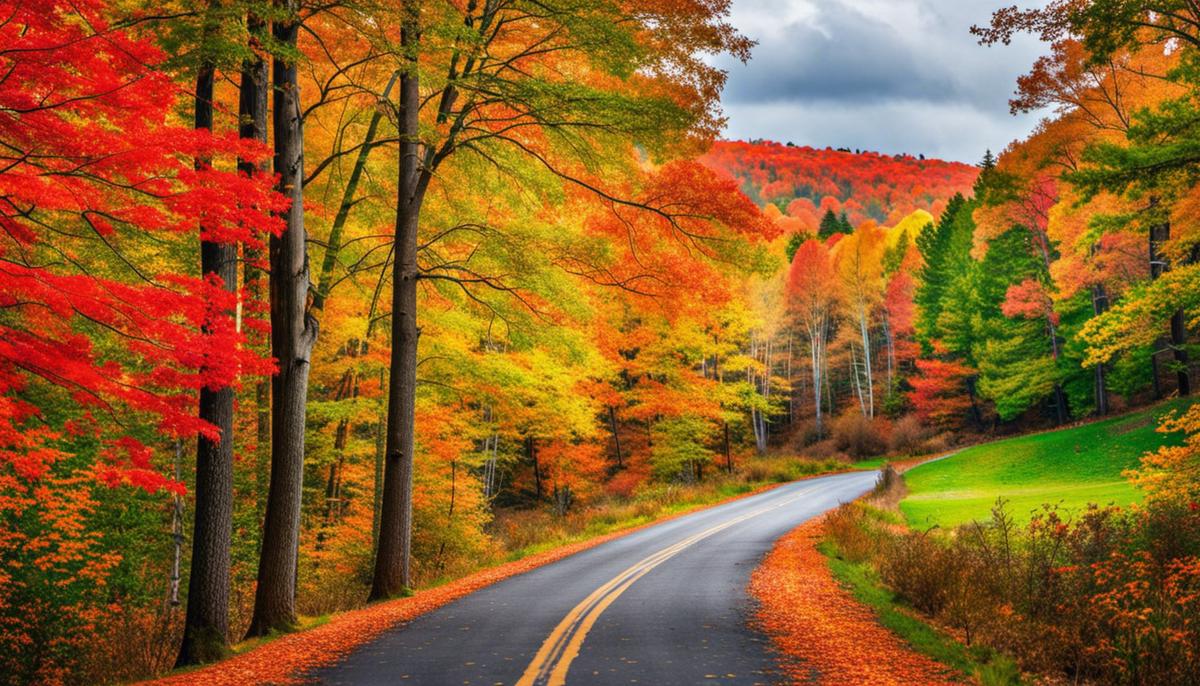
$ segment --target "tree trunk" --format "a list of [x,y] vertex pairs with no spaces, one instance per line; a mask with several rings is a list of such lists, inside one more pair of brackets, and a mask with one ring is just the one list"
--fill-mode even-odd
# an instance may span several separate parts
[[[243,61],[239,91],[239,137],[265,143],[268,139],[268,116],[269,70],[265,59],[257,57]],[[255,384],[255,501],[256,521],[261,523],[264,515],[268,488],[271,430],[270,425],[270,379],[260,378]],[[246,300],[257,305],[267,302],[266,272],[262,267],[264,256],[259,245],[247,244],[244,248],[243,280]],[[238,160],[239,171],[249,176],[269,172],[269,161],[265,160],[258,164],[245,160]],[[246,21],[252,44],[258,42],[257,36],[266,30],[266,23],[251,14]],[[259,334],[254,333],[249,343],[263,348],[265,353],[266,343]]]
[[[187,607],[183,638],[176,667],[214,661],[228,654],[228,627],[233,499],[233,429],[234,391],[230,386],[214,387],[204,386],[199,393],[199,418],[215,427],[220,435],[216,442],[203,434],[198,437],[195,487],[196,501]],[[226,292],[235,293],[237,288],[237,246],[205,240],[201,226],[201,271],[206,278],[214,276],[220,279]],[[213,122],[214,67],[210,64],[200,66],[196,85],[194,125],[196,129],[211,130]],[[210,321],[202,325],[203,332],[211,332],[215,323]],[[197,159],[196,168],[208,167],[210,160]],[[226,311],[214,315],[221,318],[234,316],[234,312]]]
[[824,336],[825,322],[821,321],[817,326],[810,326],[808,330],[810,345],[810,359],[812,371],[812,385],[814,405],[814,415],[816,432],[818,437],[823,437],[822,393],[824,380],[822,372],[824,355]]
[[[1167,270],[1168,264],[1161,252],[1161,246],[1170,239],[1170,226],[1168,222],[1156,225],[1152,225],[1149,230],[1148,253],[1151,280],[1157,280]],[[1161,385],[1158,355],[1162,347],[1162,341],[1160,337],[1151,353],[1151,362],[1154,393],[1155,399],[1163,398],[1163,390]],[[1151,208],[1157,204],[1157,198],[1151,198]]]
[[1069,418],[1069,409],[1067,405],[1067,398],[1061,384],[1055,384],[1053,392],[1056,412],[1056,420],[1059,425],[1065,424]]
[[610,425],[614,441],[617,465],[618,469],[623,468],[623,458],[615,407],[609,406],[609,413]]
[[395,259],[393,263],[393,293],[391,318],[392,346],[390,361],[384,479],[379,541],[377,547],[370,600],[381,600],[401,594],[410,586],[414,412],[418,342],[420,331],[417,325],[417,237],[420,203],[417,187],[419,172],[419,117],[420,97],[415,48],[418,41],[417,6],[406,2],[401,27],[401,45],[407,61],[400,78],[400,157],[395,234]]
[[724,425],[723,438],[724,450],[726,461],[727,472],[732,474],[734,466],[731,453],[730,438],[730,430],[728,421],[724,421]]
[[543,493],[542,481],[539,462],[537,456],[535,441],[531,435],[526,438],[527,452],[532,465],[533,474],[535,479],[535,496],[537,501],[541,501]]
[[861,335],[864,347],[864,367],[865,385],[867,393],[867,409],[866,416],[873,418],[875,413],[873,386],[873,375],[870,334],[868,326],[868,313],[864,310],[860,310],[860,315],[859,319]]
[[1187,348],[1187,332],[1184,312],[1181,308],[1175,312],[1170,320],[1171,344],[1176,368],[1178,396],[1185,397],[1190,395],[1190,363]]
[[[169,602],[172,607],[178,606],[180,602],[179,594],[181,579],[181,568],[182,550],[184,539],[183,530],[184,498],[178,493],[174,493],[172,500],[172,546],[173,550],[172,569],[170,579]],[[183,448],[182,441],[177,439],[175,445],[173,471],[175,480],[179,483],[182,479],[181,467]]]
[[[274,168],[279,177],[279,191],[290,198],[283,235],[271,237],[269,246],[270,266],[271,346],[279,368],[272,380],[271,469],[254,609],[247,637],[262,636],[272,631],[292,629],[295,623],[295,589],[302,494],[307,390],[311,352],[318,333],[317,323],[307,308],[310,283],[303,210],[303,134],[296,64],[277,57],[272,62],[273,100]],[[294,51],[299,27],[295,4],[289,4],[291,18],[272,26],[277,43]]]
[[[378,546],[382,508],[382,497],[386,442],[386,409],[381,406],[374,426],[375,438],[373,491],[372,506],[372,535],[371,540],[373,548]],[[384,371],[380,369],[380,389],[384,386]]]
[[[1094,370],[1094,392],[1096,407],[1096,413],[1101,416],[1107,415],[1109,411],[1108,393],[1106,387],[1106,366],[1102,363],[1097,365]],[[1093,311],[1096,316],[1103,314],[1108,308],[1108,296],[1106,290],[1102,284],[1096,284],[1093,288]]]

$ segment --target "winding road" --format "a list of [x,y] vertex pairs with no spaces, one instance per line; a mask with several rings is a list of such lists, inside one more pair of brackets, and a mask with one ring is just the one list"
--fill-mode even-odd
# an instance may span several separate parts
[[310,675],[319,683],[331,685],[534,686],[637,684],[656,686],[719,684],[776,684],[775,656],[768,639],[751,626],[752,604],[746,590],[750,574],[776,540],[797,525],[871,489],[878,472],[856,472],[797,482],[652,526],[486,588],[392,630],[360,648],[339,663]]

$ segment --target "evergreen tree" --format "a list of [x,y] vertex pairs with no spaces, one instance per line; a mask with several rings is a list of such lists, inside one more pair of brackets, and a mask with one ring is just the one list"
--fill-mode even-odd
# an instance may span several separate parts
[[[1066,401],[1059,392],[1067,375],[1061,354],[1056,360],[1050,342],[1046,318],[1039,316],[1014,316],[1004,311],[1012,289],[1028,282],[1049,284],[1049,275],[1042,260],[1038,257],[1027,229],[1017,226],[989,242],[987,253],[975,273],[979,325],[973,333],[975,339],[972,352],[979,370],[979,393],[995,403],[997,413],[1004,420],[1013,419],[1034,405],[1054,395],[1057,403]],[[1064,418],[1067,408],[1061,408]]]
[[996,159],[989,148],[980,163],[977,165],[981,171],[974,185],[973,194],[976,199],[980,199],[985,195],[985,191],[996,167]]
[[848,235],[854,232],[854,228],[849,221],[846,212],[843,211],[840,216],[838,221],[839,227],[839,232]]
[[[927,228],[916,237],[916,245],[923,259],[924,266],[919,273],[919,282],[913,300],[918,307],[916,326],[917,339],[928,354],[931,350],[932,341],[943,337],[939,330],[938,323],[950,286],[963,272],[964,263],[969,261],[969,242],[974,229],[970,214],[974,204],[969,205],[959,193],[951,199],[937,224]],[[951,270],[951,265],[956,262],[960,268]]]
[[827,210],[820,223],[819,228],[818,235],[820,239],[825,240],[842,231],[841,224],[836,214],[831,210]]
[[789,265],[793,260],[795,255],[801,245],[812,237],[812,233],[802,232],[798,231],[790,235],[785,250]]

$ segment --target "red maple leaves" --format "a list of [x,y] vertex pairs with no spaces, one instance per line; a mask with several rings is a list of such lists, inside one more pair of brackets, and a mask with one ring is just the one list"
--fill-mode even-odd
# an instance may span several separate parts
[[[108,24],[101,1],[34,0],[2,3],[0,33],[0,246],[0,392],[7,394],[46,387],[81,409],[105,414],[114,422],[124,412],[151,415],[164,433],[182,438],[210,428],[194,417],[194,391],[203,386],[227,385],[243,370],[264,372],[265,364],[246,351],[214,360],[217,350],[236,350],[241,334],[228,315],[215,315],[209,308],[234,308],[220,286],[185,274],[148,272],[149,259],[201,230],[211,240],[252,243],[279,226],[270,213],[281,206],[267,179],[254,179],[224,170],[235,157],[261,158],[267,151],[246,142],[167,124],[175,101],[169,76],[156,68],[163,58],[154,44]],[[0,404],[0,461],[13,465],[24,478],[38,478],[58,456],[47,447],[57,430],[30,423],[41,414],[30,405],[12,399]],[[106,449],[101,472],[104,481],[159,489],[166,481],[152,476],[146,452],[124,437]],[[94,257],[114,254],[125,269],[114,270]],[[213,166],[195,167],[195,158],[214,160]],[[199,326],[207,320],[214,330],[202,335]],[[102,435],[101,423],[92,422],[89,430]]]

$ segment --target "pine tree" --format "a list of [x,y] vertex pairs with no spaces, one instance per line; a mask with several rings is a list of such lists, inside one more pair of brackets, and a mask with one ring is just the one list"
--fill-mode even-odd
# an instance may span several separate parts
[[820,239],[825,240],[842,231],[841,223],[832,209],[827,210],[820,223],[818,233]]
[[848,218],[847,213],[843,210],[838,220],[839,228],[839,232],[848,235],[854,232],[854,228]]
[[953,261],[961,263],[970,257],[964,252],[958,252],[964,242],[969,243],[970,237],[966,235],[966,241],[961,240],[964,234],[972,232],[969,206],[960,193],[952,198],[937,224],[928,228],[916,237],[916,246],[923,259],[924,265],[919,274],[919,282],[914,297],[919,312],[916,324],[917,338],[927,353],[931,351],[932,340],[942,338],[938,323],[951,283],[963,270],[950,270]]

